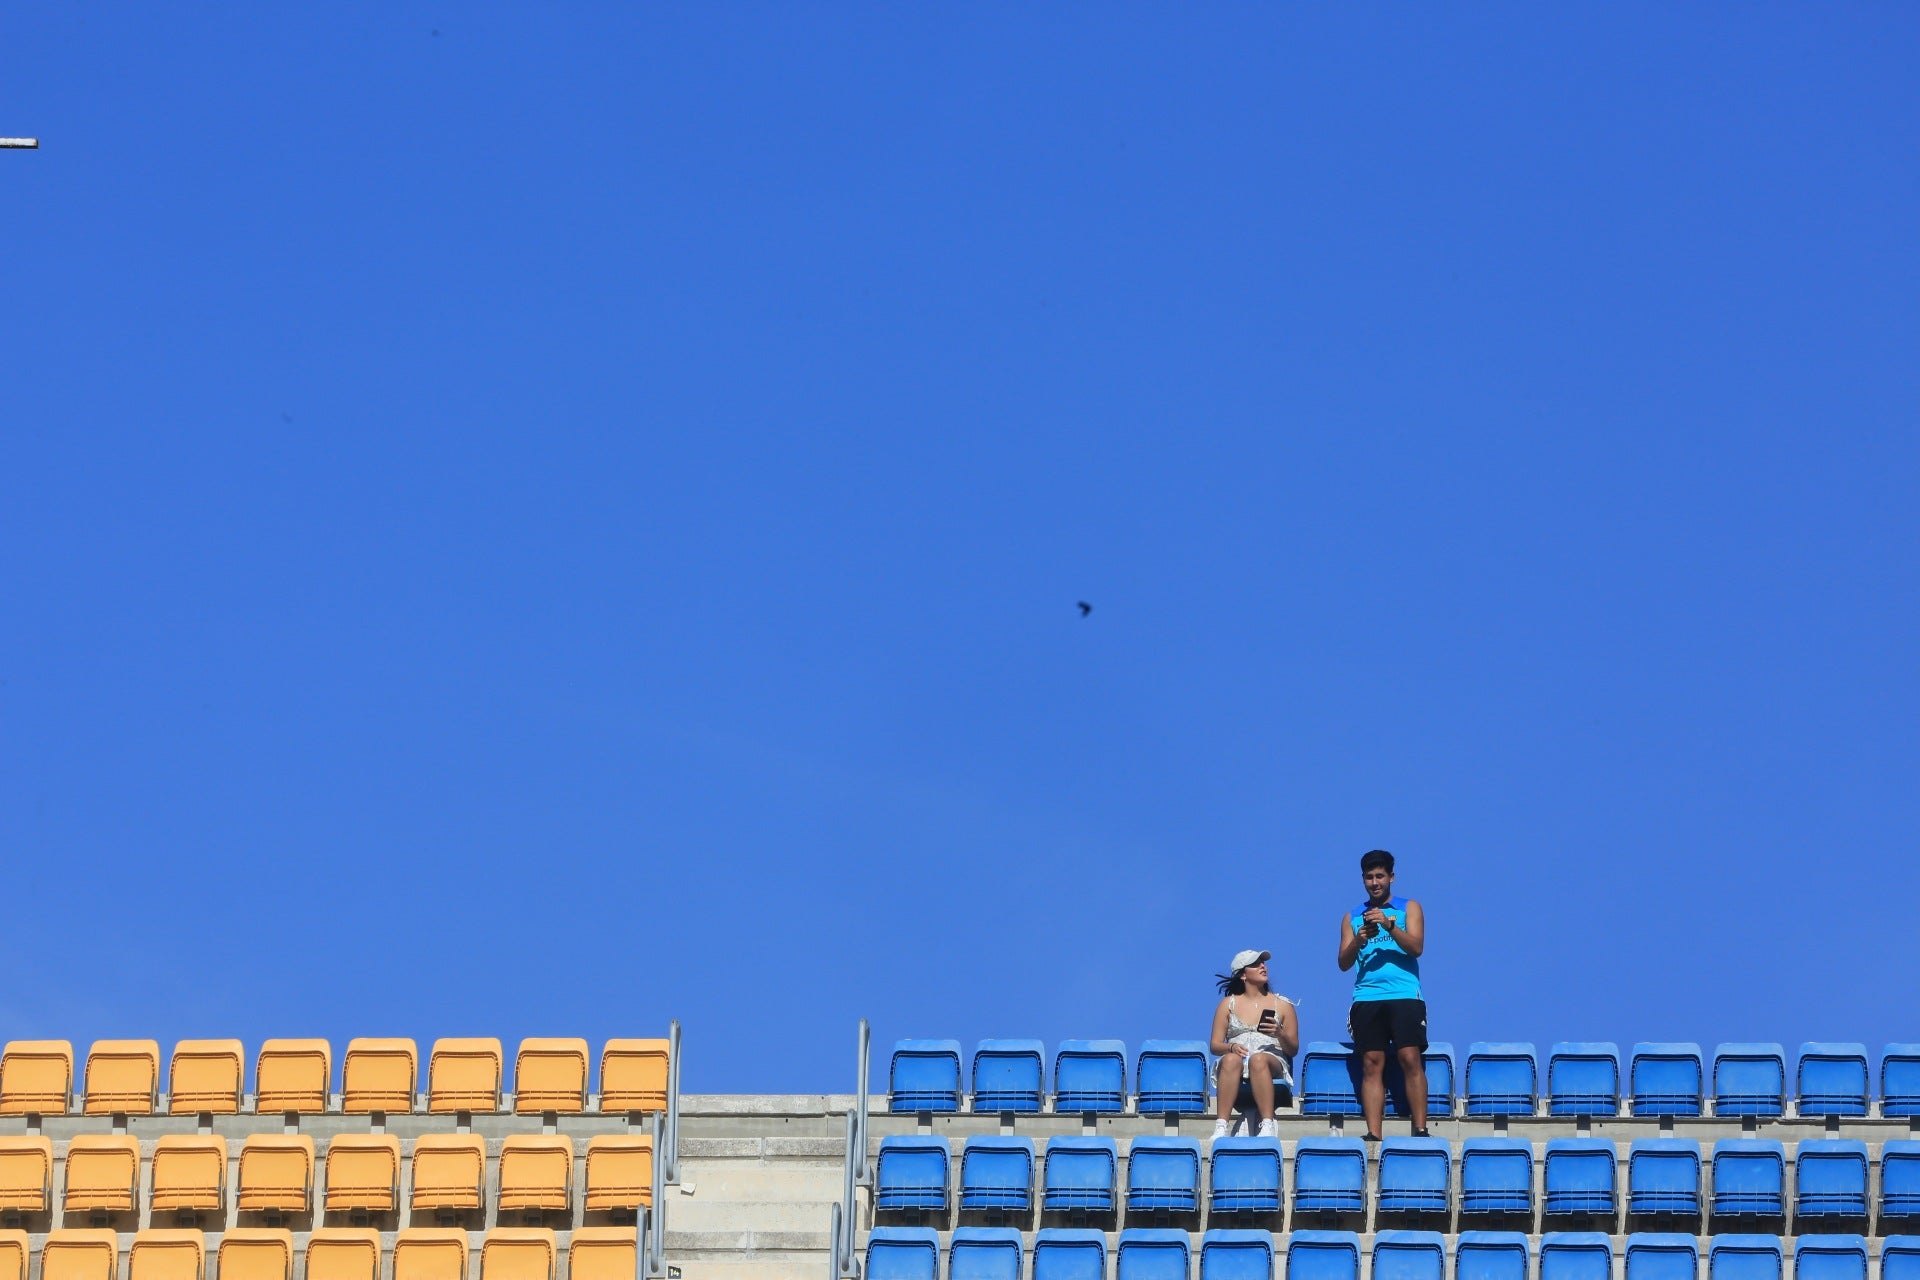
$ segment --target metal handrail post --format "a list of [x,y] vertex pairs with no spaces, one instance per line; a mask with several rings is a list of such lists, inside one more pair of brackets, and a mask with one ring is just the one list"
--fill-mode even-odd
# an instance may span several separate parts
[[641,1206],[636,1215],[636,1280],[649,1280],[650,1264],[649,1224],[650,1210],[645,1206]]
[[[871,1027],[867,1019],[862,1018],[859,1023],[858,1038],[859,1043],[857,1105],[858,1127],[858,1140],[854,1178],[863,1185],[869,1181],[868,1156],[868,1131],[870,1104],[870,1059]],[[851,1198],[848,1212],[852,1211]]]
[[669,1067],[667,1113],[667,1148],[665,1178],[666,1184],[678,1186],[681,1180],[680,1167],[680,1094],[681,1072],[681,1023],[675,1019],[670,1022],[669,1041]]
[[829,1271],[829,1280],[842,1280],[842,1241],[844,1229],[842,1206],[835,1202],[831,1207]]
[[654,1112],[649,1120],[655,1158],[652,1163],[652,1206],[651,1213],[653,1230],[650,1234],[649,1246],[648,1273],[657,1280],[661,1280],[667,1273],[664,1260],[665,1210],[664,1161],[659,1157],[663,1140],[663,1123],[661,1113]]

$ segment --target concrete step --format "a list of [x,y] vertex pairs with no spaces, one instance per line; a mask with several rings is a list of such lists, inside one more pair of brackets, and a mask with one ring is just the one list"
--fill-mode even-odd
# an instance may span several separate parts
[[677,1198],[668,1208],[666,1218],[669,1234],[679,1231],[825,1232],[829,1229],[832,1200],[822,1199],[766,1201],[738,1200],[705,1200],[697,1198]]
[[838,1198],[844,1184],[844,1172],[839,1163],[828,1164],[792,1161],[756,1161],[683,1161],[681,1170],[682,1190],[690,1184],[698,1197],[705,1199],[797,1199]]
[[682,1280],[827,1280],[831,1263],[829,1251],[823,1249],[818,1251],[764,1251],[750,1255],[728,1254],[702,1255],[681,1260],[669,1251],[668,1266],[680,1268]]

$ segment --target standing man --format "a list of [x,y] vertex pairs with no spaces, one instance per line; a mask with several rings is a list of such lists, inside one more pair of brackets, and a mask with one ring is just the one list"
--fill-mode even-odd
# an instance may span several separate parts
[[1348,1027],[1356,1051],[1362,1055],[1361,1103],[1369,1142],[1381,1138],[1385,1101],[1384,1072],[1389,1046],[1395,1051],[1403,1071],[1414,1136],[1427,1137],[1427,1086],[1422,1055],[1428,1044],[1426,1007],[1421,991],[1418,960],[1424,949],[1424,914],[1419,902],[1393,896],[1394,860],[1392,853],[1375,849],[1363,855],[1360,863],[1367,899],[1342,919],[1338,963],[1342,971],[1357,967]]

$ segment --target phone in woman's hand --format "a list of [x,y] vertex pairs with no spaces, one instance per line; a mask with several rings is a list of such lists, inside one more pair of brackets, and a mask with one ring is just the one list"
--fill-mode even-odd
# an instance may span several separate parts
[[1259,1022],[1262,1027],[1269,1027],[1275,1025],[1277,1021],[1277,1015],[1275,1010],[1270,1008],[1262,1011]]

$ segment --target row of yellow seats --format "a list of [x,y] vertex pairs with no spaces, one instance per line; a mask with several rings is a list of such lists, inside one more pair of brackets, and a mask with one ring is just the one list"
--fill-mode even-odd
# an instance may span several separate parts
[[[304,1214],[314,1210],[316,1147],[312,1135],[258,1134],[247,1137],[240,1150],[234,1206],[241,1212]],[[402,1143],[396,1136],[360,1134],[333,1136],[325,1148],[322,1211],[396,1213],[401,1202]],[[164,1135],[154,1143],[148,1182],[153,1212],[223,1212],[227,1204],[228,1143],[220,1134]],[[125,1135],[78,1135],[66,1143],[62,1208],[67,1213],[129,1213],[137,1211],[141,1158],[139,1140]],[[483,1209],[487,1182],[484,1138],[469,1134],[422,1135],[411,1143],[411,1185],[407,1202],[414,1211]],[[498,1164],[499,1210],[571,1212],[574,1193],[574,1143],[567,1135],[509,1136],[502,1145]],[[587,1211],[632,1210],[651,1203],[653,1140],[644,1134],[610,1134],[591,1137],[585,1152],[584,1207]],[[54,1152],[50,1139],[39,1136],[0,1137],[0,1213],[45,1214],[52,1208]]]
[[[554,1232],[543,1228],[498,1228],[487,1233],[480,1248],[479,1280],[555,1280],[559,1249]],[[51,1231],[42,1247],[40,1280],[121,1280],[119,1237],[109,1229],[76,1229]],[[129,1248],[124,1280],[205,1280],[207,1244],[198,1230],[155,1229],[136,1233]],[[391,1280],[466,1280],[471,1249],[466,1231],[423,1227],[399,1232],[393,1249]],[[218,1280],[293,1280],[295,1250],[292,1232],[279,1229],[234,1229],[223,1233],[217,1252]],[[369,1229],[338,1228],[313,1231],[306,1246],[306,1276],[333,1280],[383,1280],[380,1233]],[[586,1228],[573,1232],[568,1252],[569,1280],[632,1280],[636,1269],[636,1231],[632,1228]],[[29,1238],[23,1230],[0,1230],[0,1280],[28,1280]]]
[[[259,1113],[326,1113],[334,1068],[331,1044],[322,1039],[273,1039],[263,1044],[255,1066],[255,1110]],[[345,1113],[407,1113],[414,1110],[419,1054],[413,1039],[357,1038],[350,1041],[342,1066],[341,1110]],[[160,1050],[155,1040],[95,1041],[86,1057],[82,1110],[84,1114],[150,1114],[159,1110]],[[518,1114],[578,1113],[587,1109],[588,1042],[575,1038],[528,1038],[521,1042],[515,1061],[513,1109]],[[435,1041],[428,1061],[428,1112],[499,1112],[503,1085],[503,1049],[496,1038],[445,1038]],[[170,1114],[237,1114],[241,1108],[245,1056],[238,1040],[180,1041],[171,1059],[167,1109]],[[0,1053],[0,1115],[65,1115],[72,1099],[74,1051],[67,1041],[12,1041]],[[601,1054],[600,1110],[605,1113],[651,1112],[666,1108],[669,1044],[665,1038],[608,1040]]]

